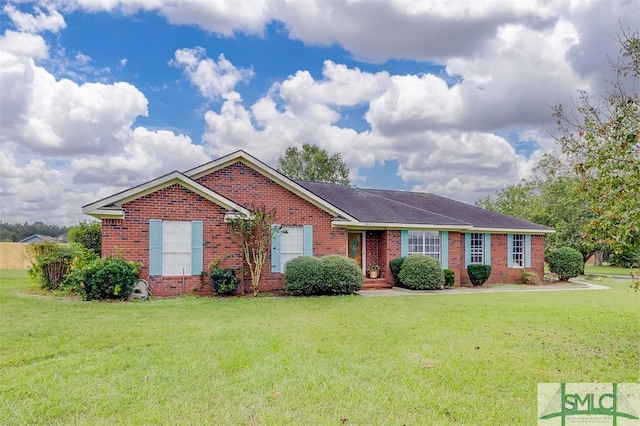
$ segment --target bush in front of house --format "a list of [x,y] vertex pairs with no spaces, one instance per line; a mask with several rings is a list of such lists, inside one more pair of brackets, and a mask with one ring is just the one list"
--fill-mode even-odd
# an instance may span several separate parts
[[214,267],[211,271],[209,276],[213,291],[217,294],[222,295],[227,295],[235,293],[238,287],[238,280],[236,276],[236,270],[233,268],[228,268]]
[[487,281],[490,276],[491,272],[491,265],[477,264],[472,264],[467,266],[467,270],[469,278],[473,286],[481,286]]
[[73,280],[78,283],[77,288],[83,300],[100,300],[113,299],[126,300],[132,292],[136,283],[139,279],[138,267],[134,263],[121,258],[113,257],[107,257],[103,259],[97,259],[82,267],[74,269],[73,273]]
[[361,268],[354,260],[344,256],[338,255],[329,255],[321,258],[321,263],[319,285],[320,294],[351,294],[361,289],[364,282],[364,276]]
[[445,283],[445,278],[443,269],[438,261],[428,256],[422,255],[412,255],[406,257],[402,264],[398,277],[401,285],[407,288],[417,290],[442,289]]
[[399,257],[401,258],[396,258],[391,260],[389,263],[390,270],[391,272],[393,277],[394,285],[400,285],[400,281],[398,277],[403,263],[405,259],[405,257]]
[[311,295],[319,293],[319,283],[321,272],[321,259],[311,256],[301,256],[290,260],[286,263],[284,272],[285,276],[285,287],[288,292],[295,295]]
[[560,281],[566,281],[570,278],[576,277],[584,272],[584,263],[582,255],[579,251],[569,247],[563,247],[552,251],[546,256],[545,261],[548,263],[550,272],[557,274]]
[[76,244],[62,244],[51,242],[43,242],[41,243],[34,243],[27,245],[27,253],[32,263],[28,271],[30,276],[37,286],[49,290],[57,290],[64,284],[67,274],[73,269],[75,260],[79,257],[91,254],[85,254],[81,246]]
[[453,287],[455,283],[455,273],[453,270],[449,269],[444,269],[443,272],[444,272],[445,282],[444,286],[447,287]]
[[318,295],[351,294],[359,290],[365,281],[361,268],[351,259],[338,255],[328,255],[319,259],[311,256],[304,256],[291,259],[285,266],[285,289],[293,295]]

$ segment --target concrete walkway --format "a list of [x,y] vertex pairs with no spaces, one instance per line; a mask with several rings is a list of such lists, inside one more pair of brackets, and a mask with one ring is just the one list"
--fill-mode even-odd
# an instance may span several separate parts
[[581,281],[575,279],[571,279],[569,284],[537,285],[533,286],[529,285],[523,285],[520,287],[489,287],[485,288],[481,287],[470,287],[456,288],[444,290],[411,290],[399,287],[393,287],[392,289],[370,290],[361,290],[356,293],[365,297],[388,296],[423,296],[434,295],[457,294],[475,294],[497,292],[530,292],[553,291],[600,290],[606,290],[610,287]]

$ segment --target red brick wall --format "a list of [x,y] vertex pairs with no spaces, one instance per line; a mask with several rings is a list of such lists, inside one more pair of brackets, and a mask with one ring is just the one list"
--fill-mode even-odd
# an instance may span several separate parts
[[[222,266],[242,269],[242,260],[237,241],[228,224],[224,223],[224,214],[226,210],[179,185],[175,185],[124,204],[125,219],[103,219],[103,255],[122,254],[128,259],[142,264],[141,277],[149,280],[150,289],[155,296],[168,296],[180,294],[211,294],[211,287],[207,276],[202,283],[200,276],[176,277],[149,277],[148,270],[149,219],[176,220],[188,221],[201,219],[204,223],[204,267],[207,271],[211,261],[223,258]],[[236,163],[218,171],[202,177],[197,181],[218,193],[248,208],[264,205],[268,210],[275,209],[276,218],[273,223],[292,226],[313,225],[314,256],[322,256],[330,254],[346,254],[346,230],[331,227],[332,216],[299,197],[242,163]],[[270,272],[271,264],[269,257],[262,272],[261,291],[281,290],[284,285],[283,274]],[[245,290],[250,290],[250,277],[240,277]]]

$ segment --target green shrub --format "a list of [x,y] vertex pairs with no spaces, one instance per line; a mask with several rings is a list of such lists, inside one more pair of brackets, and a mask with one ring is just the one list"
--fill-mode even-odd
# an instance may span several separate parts
[[27,253],[32,263],[28,272],[32,279],[39,287],[50,290],[58,289],[64,281],[67,274],[71,269],[75,258],[82,252],[82,248],[78,245],[74,244],[60,244],[52,242],[44,242],[40,243],[32,243],[27,246]]
[[402,264],[400,272],[398,276],[401,285],[407,288],[416,290],[437,289],[442,289],[445,283],[445,277],[440,263],[436,260],[428,256],[422,255],[412,255],[406,257]]
[[619,254],[613,253],[609,255],[608,261],[610,266],[613,266],[625,268],[635,268],[640,267],[640,253],[625,253]]
[[233,268],[225,268],[217,267],[212,269],[209,276],[213,291],[220,295],[227,295],[235,293],[238,287],[238,280],[236,276],[236,270]]
[[491,273],[491,266],[482,264],[472,264],[467,266],[467,270],[469,278],[473,286],[480,286],[484,284],[488,279]]
[[445,284],[443,285],[446,287],[453,287],[455,283],[455,273],[453,270],[449,269],[444,269]]
[[521,280],[522,284],[531,285],[536,285],[538,281],[538,277],[536,273],[532,271],[522,271],[521,278]]
[[399,257],[401,258],[396,258],[390,261],[389,264],[390,270],[392,274],[394,283],[394,285],[400,285],[400,282],[398,276],[400,272],[403,263],[405,259],[405,257]]
[[354,260],[344,256],[338,255],[329,255],[321,258],[321,264],[319,282],[319,286],[320,294],[351,294],[361,289],[364,282],[364,276],[361,268]]
[[319,282],[321,273],[321,259],[311,256],[300,256],[288,261],[285,266],[285,287],[287,291],[295,295],[311,295],[320,293],[320,286]]
[[79,275],[75,278],[81,282],[79,292],[84,300],[92,300],[117,299],[124,300],[128,298],[139,278],[137,266],[132,262],[120,258],[110,257],[102,259],[97,259],[74,272]]
[[70,228],[67,234],[67,238],[70,243],[75,243],[79,244],[99,257],[101,256],[101,245],[102,241],[101,224],[100,222],[88,222],[82,221],[77,225]]
[[569,247],[563,247],[552,251],[547,255],[545,261],[548,263],[550,272],[557,274],[561,281],[566,281],[570,278],[578,276],[584,272],[584,264],[582,254],[578,251]]

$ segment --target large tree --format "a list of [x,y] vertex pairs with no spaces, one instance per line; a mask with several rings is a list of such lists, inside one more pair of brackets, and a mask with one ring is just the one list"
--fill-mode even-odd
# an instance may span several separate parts
[[579,188],[580,183],[575,174],[568,170],[554,157],[547,154],[538,164],[531,178],[506,187],[492,196],[476,201],[477,206],[554,228],[556,233],[548,235],[545,241],[545,250],[548,251],[566,246],[573,248],[581,252],[585,260],[600,247],[583,238],[583,228],[589,221],[592,215],[587,201]]
[[305,180],[337,183],[346,186],[350,186],[349,175],[349,171],[340,154],[329,155],[327,151],[315,145],[304,143],[301,149],[294,147],[290,147],[286,149],[284,156],[279,158],[278,163],[277,170],[291,179],[298,180]]
[[585,228],[585,236],[596,244],[605,244],[617,253],[640,252],[640,102],[638,92],[640,73],[640,39],[637,31],[622,33],[619,39],[621,50],[617,61],[610,63],[616,74],[615,80],[610,83],[610,92],[601,99],[593,99],[581,92],[576,114],[568,114],[561,104],[555,107],[558,131],[556,138],[578,177],[579,188],[588,201],[592,216]]

